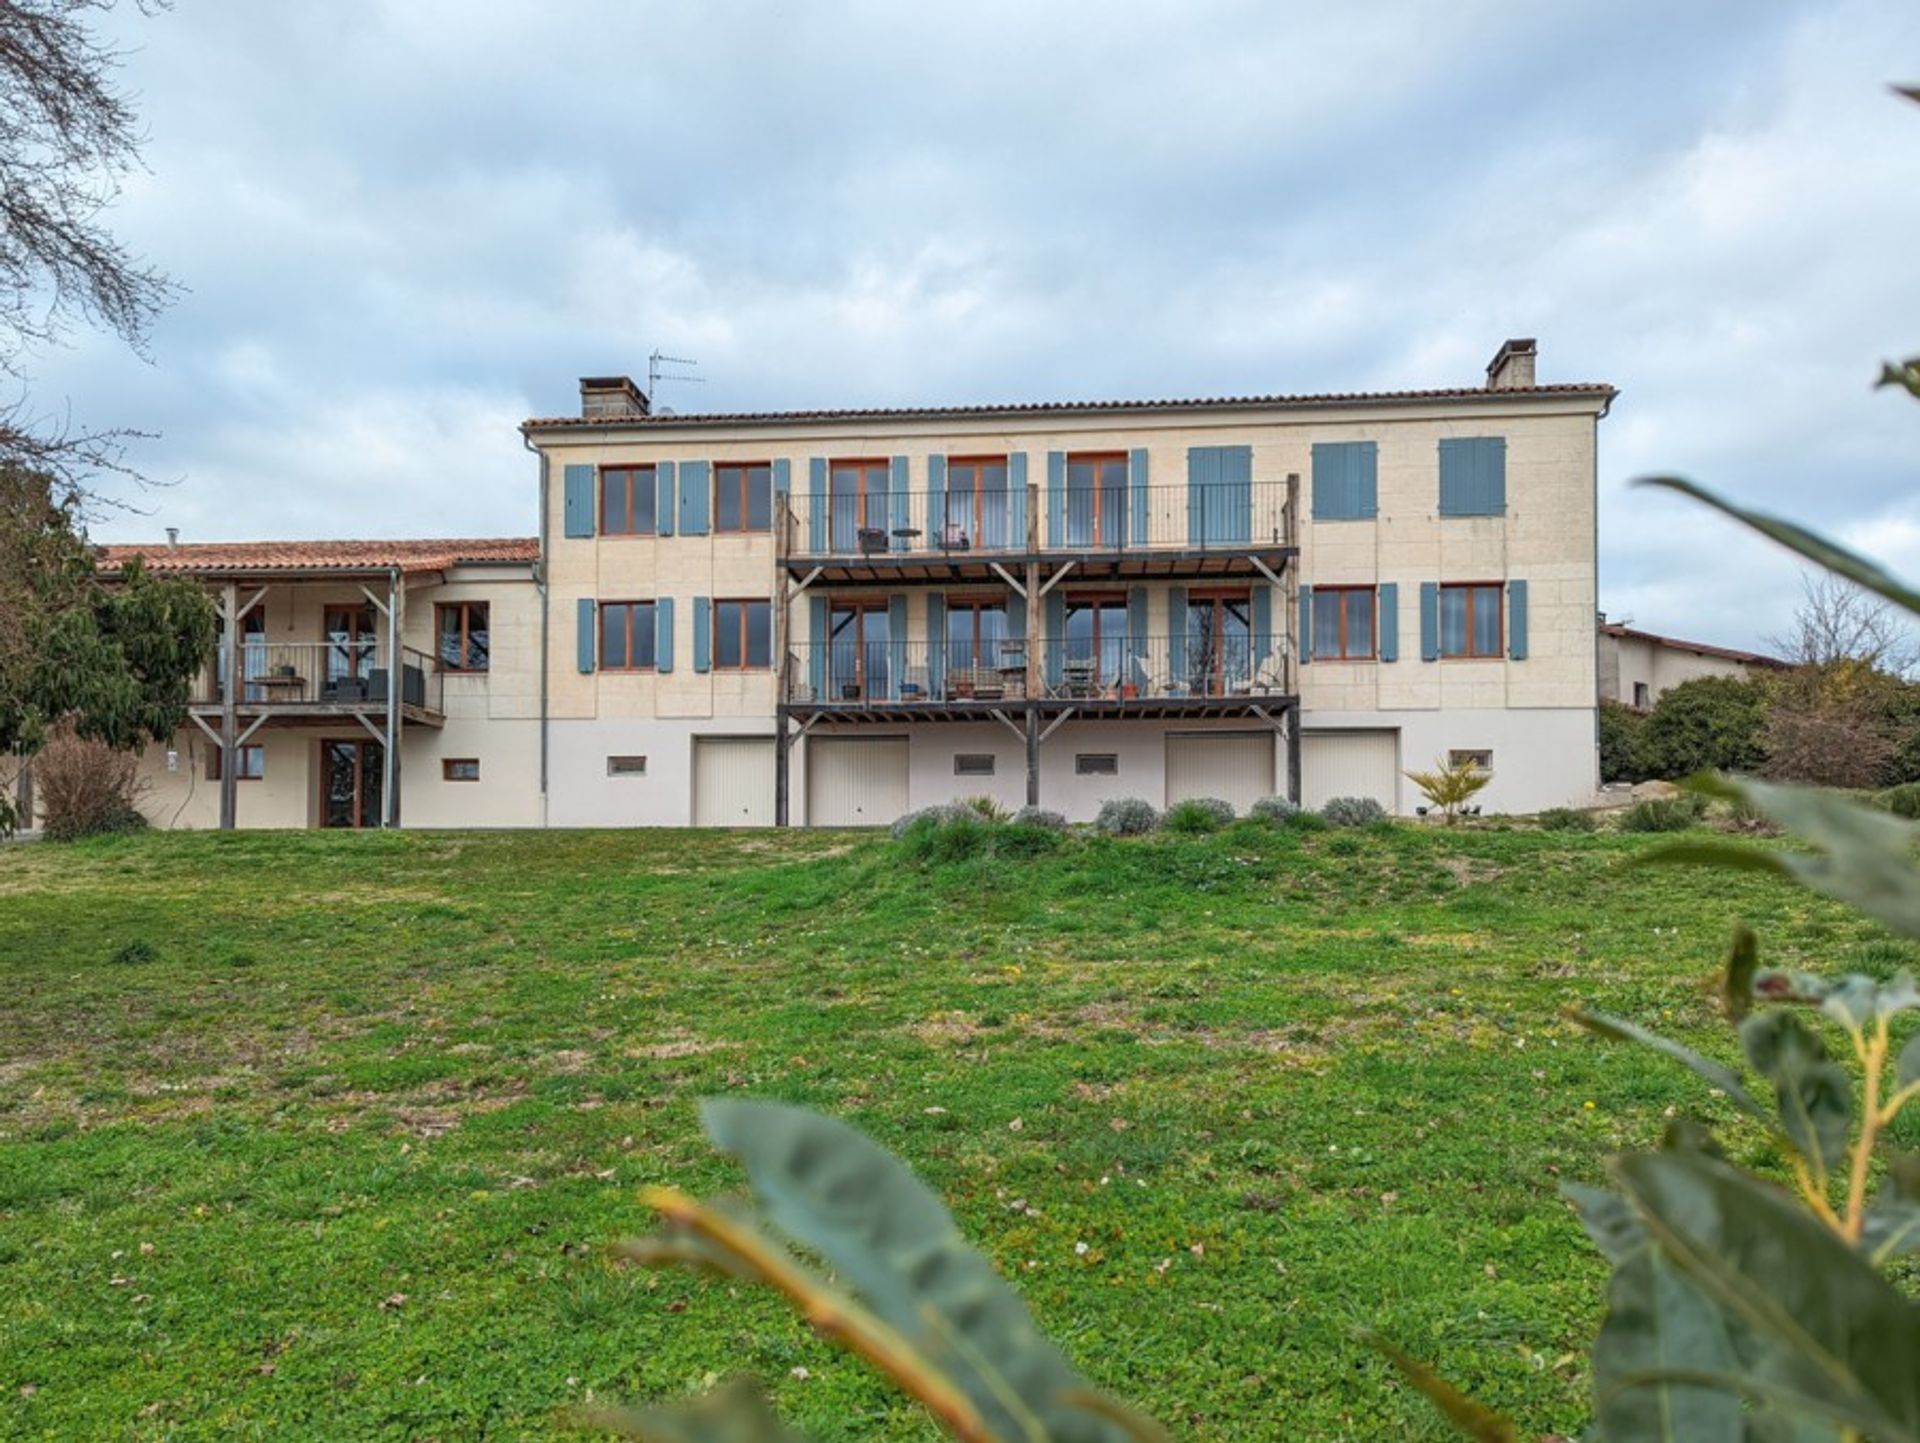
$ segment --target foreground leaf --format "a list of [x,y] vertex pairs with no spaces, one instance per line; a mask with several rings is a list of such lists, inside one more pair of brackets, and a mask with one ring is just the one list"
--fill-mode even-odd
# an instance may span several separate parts
[[685,1404],[653,1408],[594,1408],[581,1410],[576,1416],[581,1425],[648,1443],[806,1443],[804,1436],[786,1427],[772,1409],[757,1383],[736,1378]]
[[1460,1433],[1481,1443],[1518,1443],[1519,1434],[1511,1422],[1463,1394],[1444,1379],[1377,1333],[1363,1330],[1360,1335],[1363,1340],[1386,1357],[1409,1383],[1428,1398]]
[[1777,1009],[1750,1017],[1740,1027],[1741,1042],[1754,1069],[1774,1083],[1782,1125],[1789,1139],[1814,1170],[1816,1178],[1823,1179],[1844,1168],[1852,1103],[1850,1079],[1843,1069],[1828,1058],[1823,1041],[1791,1013]]
[[1882,1443],[1920,1443],[1920,1311],[1828,1229],[1779,1191],[1717,1162],[1688,1153],[1652,1153],[1624,1157],[1614,1165],[1617,1179],[1663,1255],[1737,1324],[1776,1349],[1771,1367],[1728,1382],[1750,1396],[1820,1413]]
[[1775,1124],[1772,1114],[1750,1093],[1732,1070],[1680,1044],[1625,1020],[1605,1014],[1575,1010],[1568,1014],[1572,1020],[1601,1036],[1638,1043],[1681,1063],[1724,1094],[1742,1110],[1771,1127]]
[[1723,973],[1722,994],[1724,1007],[1729,1018],[1737,1023],[1746,1017],[1752,1006],[1754,982],[1758,967],[1758,946],[1756,933],[1743,922],[1736,923],[1726,966]]
[[713,1099],[702,1103],[703,1122],[716,1145],[742,1160],[767,1221],[793,1242],[822,1256],[864,1302],[968,1397],[999,1438],[1043,1437],[1060,1443],[1131,1443],[1140,1433],[1084,1400],[1095,1392],[1038,1329],[1024,1304],[984,1257],[967,1246],[940,1199],[887,1151],[852,1127],[804,1109],[764,1101]]

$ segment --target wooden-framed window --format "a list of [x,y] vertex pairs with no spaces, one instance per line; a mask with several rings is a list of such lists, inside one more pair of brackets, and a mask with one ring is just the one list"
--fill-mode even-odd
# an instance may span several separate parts
[[1377,654],[1377,612],[1376,589],[1371,586],[1359,587],[1314,587],[1312,595],[1312,658],[1316,660],[1373,660]]
[[1115,547],[1126,544],[1129,458],[1125,452],[1071,453],[1065,459],[1065,545]]
[[478,782],[480,778],[480,761],[476,758],[444,758],[442,762],[443,780],[451,782]]
[[657,535],[658,488],[655,468],[651,465],[600,468],[601,533],[609,535]]
[[1077,775],[1088,776],[1118,776],[1119,770],[1117,754],[1105,753],[1080,753],[1075,756],[1075,771]]
[[443,671],[483,673],[489,670],[490,652],[489,603],[481,601],[438,604],[436,611],[436,627],[438,662]]
[[652,670],[656,663],[656,603],[652,601],[629,601],[625,602],[602,602],[599,607],[600,666],[602,670]]
[[1503,586],[1498,582],[1442,584],[1439,589],[1439,607],[1440,655],[1444,658],[1475,658],[1498,659],[1502,654],[1503,622]]
[[713,606],[712,665],[717,670],[765,669],[771,667],[772,645],[772,603],[766,600],[715,600]]
[[890,462],[885,459],[835,460],[829,464],[829,508],[832,551],[863,554],[883,552],[890,548]]
[[959,776],[991,776],[995,775],[996,757],[991,753],[959,753],[954,756],[954,775]]
[[1003,599],[988,597],[949,597],[946,602],[946,665],[951,668],[997,668],[1003,664],[1002,644],[1016,639],[1008,632],[1006,603]]
[[1064,606],[1066,627],[1062,671],[1071,687],[1104,689],[1120,682],[1132,671],[1128,664],[1130,647],[1127,599],[1125,592],[1106,593],[1069,593]]
[[753,533],[770,531],[772,522],[772,467],[770,463],[716,463],[714,467],[715,502],[714,532]]
[[1196,695],[1225,695],[1249,683],[1252,667],[1252,595],[1249,586],[1214,590],[1196,590],[1189,595],[1186,620],[1186,652],[1188,672],[1185,681]]
[[951,456],[947,458],[942,523],[932,542],[937,548],[951,550],[1005,549],[1025,544],[1025,534],[1016,535],[1015,518],[1021,514],[1009,489],[1009,458],[1003,454],[988,456]]
[[[264,745],[259,743],[247,743],[239,747],[239,759],[236,777],[237,781],[255,781],[264,779]],[[209,747],[207,758],[207,780],[218,782],[222,776],[222,749],[217,746]]]
[[647,759],[645,755],[609,755],[606,759],[607,776],[616,778],[643,777],[647,774]]

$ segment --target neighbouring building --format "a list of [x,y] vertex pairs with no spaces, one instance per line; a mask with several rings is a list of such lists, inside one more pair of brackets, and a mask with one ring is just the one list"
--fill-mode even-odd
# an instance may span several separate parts
[[[338,569],[288,577],[261,563],[264,552],[334,554],[331,546],[122,548],[206,577],[243,628],[227,657],[239,694],[208,693],[190,747],[281,742],[288,774],[273,790],[231,786],[239,826],[372,821],[365,803],[336,800],[393,752],[401,781],[382,775],[404,825],[866,825],[967,795],[1048,807],[1086,821],[1108,797],[1222,796],[1242,808],[1260,796],[1368,795],[1403,813],[1419,799],[1403,771],[1465,753],[1493,769],[1486,807],[1517,812],[1588,800],[1596,790],[1596,431],[1616,392],[1606,384],[1537,384],[1533,341],[1508,341],[1480,386],[1390,393],[725,414],[659,413],[626,377],[583,380],[579,414],[523,424],[540,469],[538,543],[400,542],[410,555],[339,542]],[[173,772],[154,766],[158,820],[213,825],[177,745]],[[457,662],[460,603],[483,605],[491,656],[483,679]],[[367,650],[365,697],[323,693],[344,639]],[[397,700],[385,680],[393,627],[417,652]],[[267,641],[244,631],[265,587]],[[478,762],[477,782],[453,782],[452,762]],[[345,629],[330,607],[365,606]],[[280,660],[273,644],[316,648]]]
[[1639,711],[1649,711],[1664,691],[1685,681],[1708,676],[1747,678],[1757,671],[1788,670],[1790,664],[1776,657],[1663,636],[1608,622],[1602,616],[1599,627],[1599,698],[1604,702],[1617,702]]

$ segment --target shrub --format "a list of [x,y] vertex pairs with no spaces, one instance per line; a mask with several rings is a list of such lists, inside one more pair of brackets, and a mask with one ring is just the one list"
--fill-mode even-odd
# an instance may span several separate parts
[[1633,783],[1648,779],[1644,758],[1644,737],[1647,719],[1645,715],[1617,702],[1602,702],[1598,712],[1598,728],[1600,775],[1603,783]]
[[145,787],[138,775],[138,754],[77,736],[71,729],[62,728],[53,733],[34,761],[35,785],[43,815],[44,834],[49,840],[62,841],[144,829],[149,824],[136,805]]
[[928,863],[944,863],[965,860],[989,852],[997,828],[964,809],[955,808],[952,815],[944,818],[924,817],[906,830],[901,839],[902,848],[909,857]]
[[1215,832],[1234,821],[1235,815],[1232,805],[1220,798],[1189,798],[1178,803],[1168,811],[1162,824],[1165,830],[1190,834]]
[[1020,826],[1038,827],[1057,832],[1064,832],[1068,825],[1066,818],[1061,813],[1034,806],[1024,806],[1013,814],[1011,821],[1013,825]]
[[1015,821],[995,830],[990,837],[990,848],[992,856],[1018,860],[1049,854],[1058,850],[1063,840],[1062,833],[1064,829]]
[[1094,823],[1097,829],[1111,836],[1129,836],[1149,833],[1161,825],[1160,813],[1144,799],[1128,797],[1111,799],[1102,805]]
[[1385,821],[1387,815],[1381,804],[1372,798],[1352,797],[1336,797],[1328,801],[1319,811],[1326,824],[1336,827],[1362,827]]
[[1622,814],[1620,825],[1622,831],[1637,833],[1660,833],[1686,830],[1701,820],[1705,809],[1703,799],[1690,794],[1669,798],[1649,798],[1636,803]]
[[1909,819],[1920,819],[1920,782],[1910,782],[1889,788],[1881,793],[1875,800],[1897,815]]
[[916,828],[941,826],[963,814],[962,809],[954,804],[937,804],[903,815],[890,825],[890,835],[896,840],[902,840]]
[[962,799],[957,805],[961,809],[972,813],[985,821],[998,823],[1006,821],[1009,816],[1008,810],[994,798],[983,794]]
[[1537,815],[1537,822],[1543,831],[1594,832],[1599,824],[1592,812],[1566,807],[1546,809]]
[[1452,826],[1468,802],[1492,781],[1494,775],[1464,755],[1453,759],[1441,758],[1432,772],[1405,772],[1433,807],[1438,808],[1445,823]]
[[1285,820],[1285,826],[1294,831],[1319,832],[1328,830],[1330,824],[1326,818],[1318,812],[1303,809],[1296,812]]
[[1288,823],[1300,813],[1300,807],[1290,799],[1283,796],[1271,796],[1258,799],[1249,807],[1248,818],[1277,825]]
[[1663,692],[1646,722],[1642,738],[1641,761],[1649,776],[1674,779],[1705,770],[1757,772],[1768,756],[1763,741],[1769,692],[1767,683],[1726,677],[1699,677]]
[[157,961],[159,956],[158,950],[151,943],[144,939],[135,939],[124,944],[113,952],[109,962],[114,965],[146,965]]

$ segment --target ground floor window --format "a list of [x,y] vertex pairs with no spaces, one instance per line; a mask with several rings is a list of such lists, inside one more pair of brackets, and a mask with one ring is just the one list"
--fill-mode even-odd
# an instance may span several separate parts
[[1082,753],[1075,756],[1075,771],[1077,775],[1090,776],[1096,775],[1107,776],[1117,776],[1119,771],[1117,754]]
[[[264,780],[264,745],[251,742],[238,748],[238,765],[236,769],[236,779],[241,781]],[[211,781],[219,781],[222,775],[223,750],[217,746],[211,746],[208,752],[207,767],[207,778]]]
[[443,779],[448,781],[475,782],[480,781],[480,762],[474,758],[443,758]]

